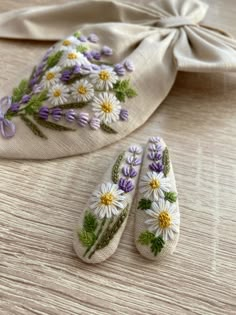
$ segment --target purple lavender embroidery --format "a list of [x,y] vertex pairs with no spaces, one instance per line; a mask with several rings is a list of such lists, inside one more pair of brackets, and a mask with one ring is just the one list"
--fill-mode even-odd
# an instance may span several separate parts
[[126,60],[124,63],[124,65],[127,70],[127,71],[132,72],[136,69],[135,68],[133,62],[129,61],[131,60]]
[[84,36],[82,34],[79,38],[80,41],[82,42],[86,42],[87,40],[88,39]]
[[92,33],[88,36],[88,40],[93,43],[97,43],[99,40],[99,38],[96,34]]
[[21,102],[23,104],[24,104],[28,103],[31,98],[31,96],[26,94],[22,97]]
[[43,86],[39,84],[35,84],[33,87],[32,92],[33,90],[33,94],[36,94],[41,92],[44,88]]
[[129,147],[129,152],[137,154],[141,154],[142,152],[142,148],[138,146],[134,145],[133,145]]
[[133,168],[131,167],[125,166],[122,168],[122,172],[124,176],[132,178],[136,176],[137,175],[137,171]]
[[114,70],[117,74],[119,76],[124,76],[126,72],[126,71],[123,65],[121,64],[116,64],[114,68]]
[[86,75],[87,74],[91,73],[92,68],[91,67],[90,65],[82,65],[81,68],[81,73]]
[[123,179],[125,178],[120,178],[120,179],[118,183],[119,188],[125,192],[127,193],[133,190],[134,188],[134,186],[131,180]]
[[81,70],[81,67],[78,65],[76,65],[73,69],[73,74],[79,74]]
[[123,121],[127,121],[129,116],[128,110],[124,109],[121,109],[120,114],[120,119]]
[[88,51],[87,51],[83,53],[85,57],[89,60],[92,60],[93,58],[92,53]]
[[101,122],[99,118],[93,117],[90,121],[90,125],[91,129],[94,129],[95,130],[100,128],[100,124]]
[[100,69],[100,66],[95,64],[92,64],[92,70],[97,71],[101,70]]
[[39,110],[39,117],[45,120],[47,120],[49,115],[49,108],[46,106],[42,106]]
[[150,144],[148,148],[150,151],[160,151],[162,149],[161,145],[154,144]]
[[10,110],[13,112],[18,112],[19,108],[20,108],[20,104],[18,103],[12,103],[10,107]]
[[157,143],[160,142],[160,137],[152,137],[148,140],[153,143]]
[[164,168],[162,164],[159,162],[157,163],[153,163],[149,165],[150,170],[158,173],[162,172]]
[[0,101],[0,129],[1,135],[5,138],[10,138],[14,136],[15,135],[16,129],[15,124],[11,121],[5,118],[5,114],[6,114],[11,105],[11,97],[5,96],[7,97],[3,97]]
[[104,54],[106,56],[110,56],[114,53],[113,52],[111,48],[107,46],[103,46],[102,50],[102,54]]
[[55,121],[59,121],[61,119],[62,115],[62,110],[59,108],[54,108],[53,110],[52,108],[51,115],[53,120]]
[[96,60],[100,60],[101,58],[101,53],[98,51],[91,51],[91,53],[92,57]]
[[75,120],[76,116],[76,112],[72,109],[71,109],[67,111],[66,110],[65,117],[66,121],[71,123],[72,122]]
[[89,118],[89,114],[84,112],[81,112],[78,117],[78,121],[77,119],[79,125],[82,127],[84,127],[88,124]]
[[161,153],[155,152],[156,151],[152,151],[148,153],[148,158],[151,160],[160,160],[162,157]]
[[66,82],[70,80],[73,73],[73,70],[72,70],[67,69],[63,71],[61,75],[60,79],[62,82]]
[[129,156],[128,158],[127,156],[126,162],[130,165],[136,166],[141,164],[141,159],[133,156]]

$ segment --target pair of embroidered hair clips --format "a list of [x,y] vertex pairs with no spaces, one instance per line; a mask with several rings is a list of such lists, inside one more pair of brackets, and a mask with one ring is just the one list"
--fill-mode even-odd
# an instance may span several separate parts
[[[114,162],[105,174],[102,182],[91,195],[87,205],[82,213],[74,232],[74,238],[73,243],[75,251],[79,258],[88,263],[99,263],[110,257],[116,250],[123,232],[125,228],[130,210],[135,198],[135,240],[136,246],[141,255],[152,260],[159,260],[163,258],[167,255],[173,253],[177,244],[179,236],[180,217],[175,179],[168,149],[163,139],[156,137],[151,137],[148,142],[145,150],[139,145],[132,145],[124,152],[120,153]],[[136,186],[138,191],[136,199],[135,196]]]

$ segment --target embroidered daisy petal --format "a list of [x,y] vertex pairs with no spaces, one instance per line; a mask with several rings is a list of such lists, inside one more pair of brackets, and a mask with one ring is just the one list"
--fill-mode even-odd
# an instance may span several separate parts
[[58,66],[56,66],[52,68],[45,73],[42,79],[42,84],[44,88],[49,88],[59,82],[61,74],[60,75],[61,68]]
[[69,36],[69,37],[64,39],[61,43],[60,51],[61,50],[68,50],[72,48],[73,49],[77,47],[80,43],[80,41],[74,36]]
[[107,124],[110,124],[118,120],[119,120],[119,115],[121,108],[120,104],[117,98],[112,94],[106,93],[99,94],[98,97],[94,97],[92,105],[92,109],[95,113],[96,118],[97,117],[103,122]]
[[72,67],[78,65],[76,66],[86,65],[90,64],[90,63],[84,55],[79,52],[78,52],[74,49],[69,49],[65,51],[60,61],[60,62],[63,66],[64,67]]
[[62,84],[55,84],[54,86],[49,89],[48,94],[49,99],[47,100],[53,105],[58,105],[63,104],[67,102],[69,97],[69,91],[68,87]]
[[91,200],[91,206],[90,204],[91,209],[93,209],[95,214],[101,219],[105,218],[110,218],[114,216],[117,216],[120,212],[125,206],[125,202],[124,204],[125,198],[124,193],[123,191],[119,189],[118,185],[110,183],[103,183],[93,194]]
[[107,90],[111,89],[118,79],[117,75],[113,70],[112,68],[108,67],[104,68],[103,68],[90,75],[91,79],[93,84],[95,84],[96,88],[100,90]]
[[93,85],[86,80],[84,79],[78,81],[71,86],[71,94],[74,100],[80,102],[86,102],[92,99],[94,95],[94,92]]

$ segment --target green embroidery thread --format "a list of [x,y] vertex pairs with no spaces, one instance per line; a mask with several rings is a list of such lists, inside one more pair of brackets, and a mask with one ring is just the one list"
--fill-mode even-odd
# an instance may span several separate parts
[[164,168],[163,172],[165,177],[167,176],[170,170],[170,162],[169,151],[167,147],[166,147],[163,152],[162,161]]
[[143,210],[150,209],[152,202],[152,201],[148,199],[143,198],[139,201],[138,208],[139,209]]
[[88,102],[82,102],[78,103],[71,103],[60,105],[54,106],[50,108],[52,109],[59,108],[63,110],[68,109],[80,109],[86,106],[87,104],[88,106]]
[[25,108],[24,107],[24,112],[31,115],[42,106],[42,104],[47,98],[47,90],[45,90],[43,91],[37,95],[33,95],[29,102],[27,104]]
[[142,245],[146,246],[150,246],[151,252],[155,255],[153,256],[157,256],[158,253],[160,253],[165,244],[165,243],[162,237],[160,236],[156,237],[154,233],[147,231],[143,232],[139,235],[139,237],[138,242]]
[[27,95],[27,93],[29,89],[28,84],[28,80],[22,79],[18,86],[19,87],[17,87],[13,89],[12,100],[13,104],[15,102],[19,102],[26,93]]
[[94,232],[88,232],[85,230],[81,230],[79,233],[79,238],[81,242],[83,245],[83,246],[87,247],[91,247],[94,243],[96,240],[96,234],[95,236]]
[[107,133],[112,134],[117,134],[117,131],[112,128],[104,123],[101,123],[100,125],[101,129]]
[[116,161],[114,165],[113,164],[112,173],[112,181],[116,184],[118,183],[119,177],[120,166],[122,161],[124,157],[125,152],[124,154],[124,152],[122,153],[118,156]]
[[57,52],[53,54],[50,56],[49,57],[47,61],[47,67],[48,69],[53,67],[57,65],[60,60],[63,54],[63,51],[57,51]]
[[114,91],[115,89],[117,99],[122,102],[125,102],[126,98],[131,98],[137,96],[137,92],[130,86],[130,80],[119,80],[114,86]]
[[170,201],[168,202],[172,203],[176,202],[177,198],[177,194],[174,192],[164,192],[165,198],[165,200]]
[[39,115],[36,114],[32,117],[34,117],[34,119],[39,125],[44,127],[48,129],[59,131],[76,131],[75,129],[69,128],[52,122],[44,120],[37,116]]
[[138,242],[143,245],[149,245],[151,242],[155,237],[155,236],[152,232],[146,231],[144,232],[142,232],[139,236]]
[[83,227],[87,232],[94,232],[96,229],[98,225],[98,221],[95,215],[89,211],[87,211],[84,218]]
[[20,118],[24,121],[25,124],[35,135],[41,137],[39,138],[47,139],[47,136],[45,135],[44,134],[37,126],[37,125],[32,122],[29,118],[22,114],[21,116],[20,114]]

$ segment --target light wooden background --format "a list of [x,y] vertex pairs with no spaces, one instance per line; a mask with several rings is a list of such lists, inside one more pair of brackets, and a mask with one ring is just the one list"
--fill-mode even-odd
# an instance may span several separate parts
[[[236,114],[236,74],[202,74],[180,73],[170,95],[146,124],[128,137],[118,143],[89,155],[44,162],[0,161],[0,315],[30,314],[45,315],[105,314],[156,315],[214,314],[225,315],[236,314]],[[131,214],[119,247],[114,256],[102,264],[93,266],[85,264],[78,260],[72,248],[72,230],[88,196],[101,177],[107,164],[118,151],[135,141],[144,143],[149,135],[162,135],[170,147],[178,186],[182,220],[180,241],[175,255],[158,265],[139,256],[133,241],[134,213]],[[40,55],[49,44],[42,43],[0,40],[0,84],[15,77],[36,55]],[[223,28],[236,36],[236,9],[234,0],[208,0],[212,6],[206,20],[207,24]],[[67,0],[0,0],[0,11],[36,4],[62,3]]]

